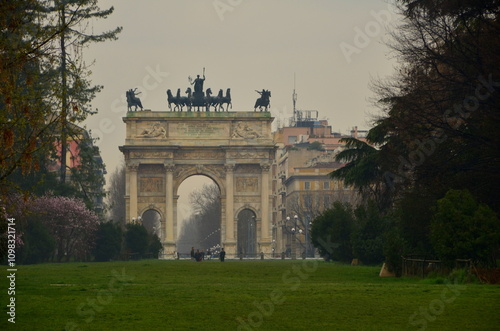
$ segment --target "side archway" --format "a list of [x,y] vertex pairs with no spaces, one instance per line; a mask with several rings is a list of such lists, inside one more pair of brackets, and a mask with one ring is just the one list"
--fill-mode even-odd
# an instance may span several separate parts
[[245,208],[238,213],[237,220],[237,253],[240,257],[244,257],[251,258],[257,256],[257,224],[256,215],[254,211],[250,209]]
[[150,234],[156,234],[160,239],[161,241],[162,237],[161,232],[162,224],[162,216],[161,214],[158,210],[151,208],[144,211],[141,216],[143,225],[146,229],[149,235]]

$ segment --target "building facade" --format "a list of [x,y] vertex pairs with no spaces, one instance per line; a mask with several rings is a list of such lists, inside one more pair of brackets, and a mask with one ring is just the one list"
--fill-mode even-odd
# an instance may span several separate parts
[[362,139],[366,137],[364,131],[359,132],[355,126],[348,136],[332,132],[330,126],[327,121],[320,121],[309,117],[307,121],[293,121],[295,126],[279,128],[275,133],[274,138],[278,147],[273,172],[274,176],[273,187],[275,191],[273,205],[273,249],[275,256],[298,257],[311,257],[315,256],[315,250],[311,243],[309,236],[312,221],[324,211],[332,206],[336,200],[344,203],[357,204],[359,199],[357,192],[353,187],[346,186],[341,180],[334,180],[330,178],[330,174],[345,165],[335,161],[336,155],[346,147],[342,142],[341,138],[352,137]]

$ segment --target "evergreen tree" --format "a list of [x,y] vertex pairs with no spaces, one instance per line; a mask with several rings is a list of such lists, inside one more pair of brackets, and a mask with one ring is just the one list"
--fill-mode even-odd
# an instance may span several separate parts
[[[97,34],[89,30],[92,20],[105,18],[113,12],[113,8],[106,10],[100,10],[96,0],[44,0],[40,1],[21,0],[17,1],[1,1],[0,6],[0,109],[0,188],[3,199],[9,207],[9,194],[23,186],[25,180],[32,184],[41,183],[42,176],[32,176],[39,171],[45,176],[47,160],[51,157],[61,157],[62,164],[60,178],[63,185],[53,191],[74,190],[65,186],[66,164],[67,139],[80,140],[81,130],[74,124],[83,121],[90,113],[90,102],[102,86],[92,86],[88,78],[89,66],[82,60],[82,50],[92,42],[99,42],[115,39],[121,28]],[[95,170],[75,169],[72,175],[77,179],[79,170],[84,171],[79,186],[81,196],[87,196],[90,188],[82,186],[84,177],[94,173],[97,177],[103,170],[102,164],[94,163]],[[81,145],[82,158],[86,158],[87,153],[83,151],[90,144]],[[55,141],[57,136],[61,153],[57,155]],[[103,184],[103,177],[91,181],[97,185]],[[92,163],[92,157],[87,157],[86,167]],[[66,51],[71,46],[71,52]]]
[[351,236],[351,240],[353,249],[353,256],[365,264],[377,264],[383,262],[384,260],[383,244],[384,234],[387,228],[387,220],[381,213],[376,204],[372,199],[365,205],[361,205],[356,208],[354,212],[355,220],[354,230]]
[[[113,6],[104,11],[99,8],[97,0],[54,0],[54,5],[52,9],[56,17],[55,24],[62,31],[59,35],[59,66],[57,70],[60,75],[60,92],[58,96],[61,108],[60,117],[60,143],[61,153],[60,158],[61,162],[60,179],[62,183],[66,183],[66,167],[67,139],[74,134],[69,124],[83,121],[88,115],[93,113],[89,104],[103,87],[99,85],[92,85],[88,78],[90,74],[89,67],[82,59],[82,50],[93,42],[101,42],[117,39],[117,34],[123,29],[120,27],[97,34],[88,26],[94,20],[107,18],[114,10]],[[73,53],[66,51],[71,46]]]
[[148,250],[149,246],[148,234],[146,229],[141,224],[133,223],[129,223],[126,225],[125,240],[125,246],[127,254],[133,254],[137,256],[137,258],[141,258],[145,255]]
[[54,99],[55,84],[48,72],[51,68],[54,52],[51,46],[61,31],[47,25],[49,15],[44,1],[18,0],[20,1],[0,1],[0,151],[0,189],[5,200],[8,193],[17,188],[16,182],[9,178],[18,168],[22,174],[26,175],[39,170],[43,163],[39,158],[35,157],[35,153],[48,154],[53,147],[52,131],[58,120],[58,116],[52,116],[55,110]]
[[100,155],[99,148],[93,144],[92,138],[83,130],[78,138],[77,143],[77,155],[73,157],[78,158],[78,164],[71,168],[71,184],[75,189],[75,196],[82,199],[87,204],[88,208],[93,210],[103,218],[105,206],[103,200],[105,193],[104,189],[105,183],[104,175],[106,172],[105,166]]
[[397,0],[397,4],[403,19],[400,26],[393,33],[393,40],[389,45],[400,61],[396,74],[390,78],[374,82],[373,87],[378,96],[377,105],[382,109],[382,115],[374,120],[374,125],[367,137],[368,144],[353,139],[347,149],[338,156],[349,163],[345,167],[332,175],[342,178],[374,197],[382,210],[395,217],[392,243],[404,242],[409,253],[431,256],[438,252],[438,246],[431,244],[431,221],[436,201],[451,189],[468,190],[476,200],[484,202],[498,215],[500,198],[498,188],[500,176],[497,170],[500,166],[500,136],[497,129],[500,123],[500,72],[498,64],[500,49],[500,0],[477,1],[473,0]]
[[[331,259],[343,262],[349,262],[353,259],[351,237],[354,229],[355,221],[352,209],[349,205],[345,205],[339,202],[335,202],[332,208],[325,211],[318,217],[314,219],[311,230],[311,239],[313,244],[318,250],[321,255],[327,260]],[[325,247],[321,244],[325,242],[331,242],[335,246],[332,251],[327,251],[332,247]]]

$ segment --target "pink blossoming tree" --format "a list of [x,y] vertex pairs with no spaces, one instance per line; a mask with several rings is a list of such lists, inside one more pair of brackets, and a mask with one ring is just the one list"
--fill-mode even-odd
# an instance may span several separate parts
[[29,206],[30,212],[38,215],[39,219],[46,227],[57,243],[56,246],[55,258],[60,262],[64,258],[67,262],[70,258],[83,259],[88,257],[95,243],[95,235],[98,228],[99,221],[97,215],[86,207],[83,201],[79,199],[59,196],[46,196],[35,199]]

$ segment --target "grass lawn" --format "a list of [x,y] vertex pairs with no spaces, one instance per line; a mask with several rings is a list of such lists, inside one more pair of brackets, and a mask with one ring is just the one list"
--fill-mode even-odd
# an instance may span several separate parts
[[411,278],[378,278],[380,267],[348,266],[309,260],[243,261],[206,261],[199,263],[188,261],[143,260],[130,262],[50,264],[19,266],[16,275],[16,309],[15,324],[7,322],[8,284],[5,275],[1,292],[2,312],[1,330],[264,330],[426,330],[500,330],[500,286],[475,284],[458,285],[438,284]]

